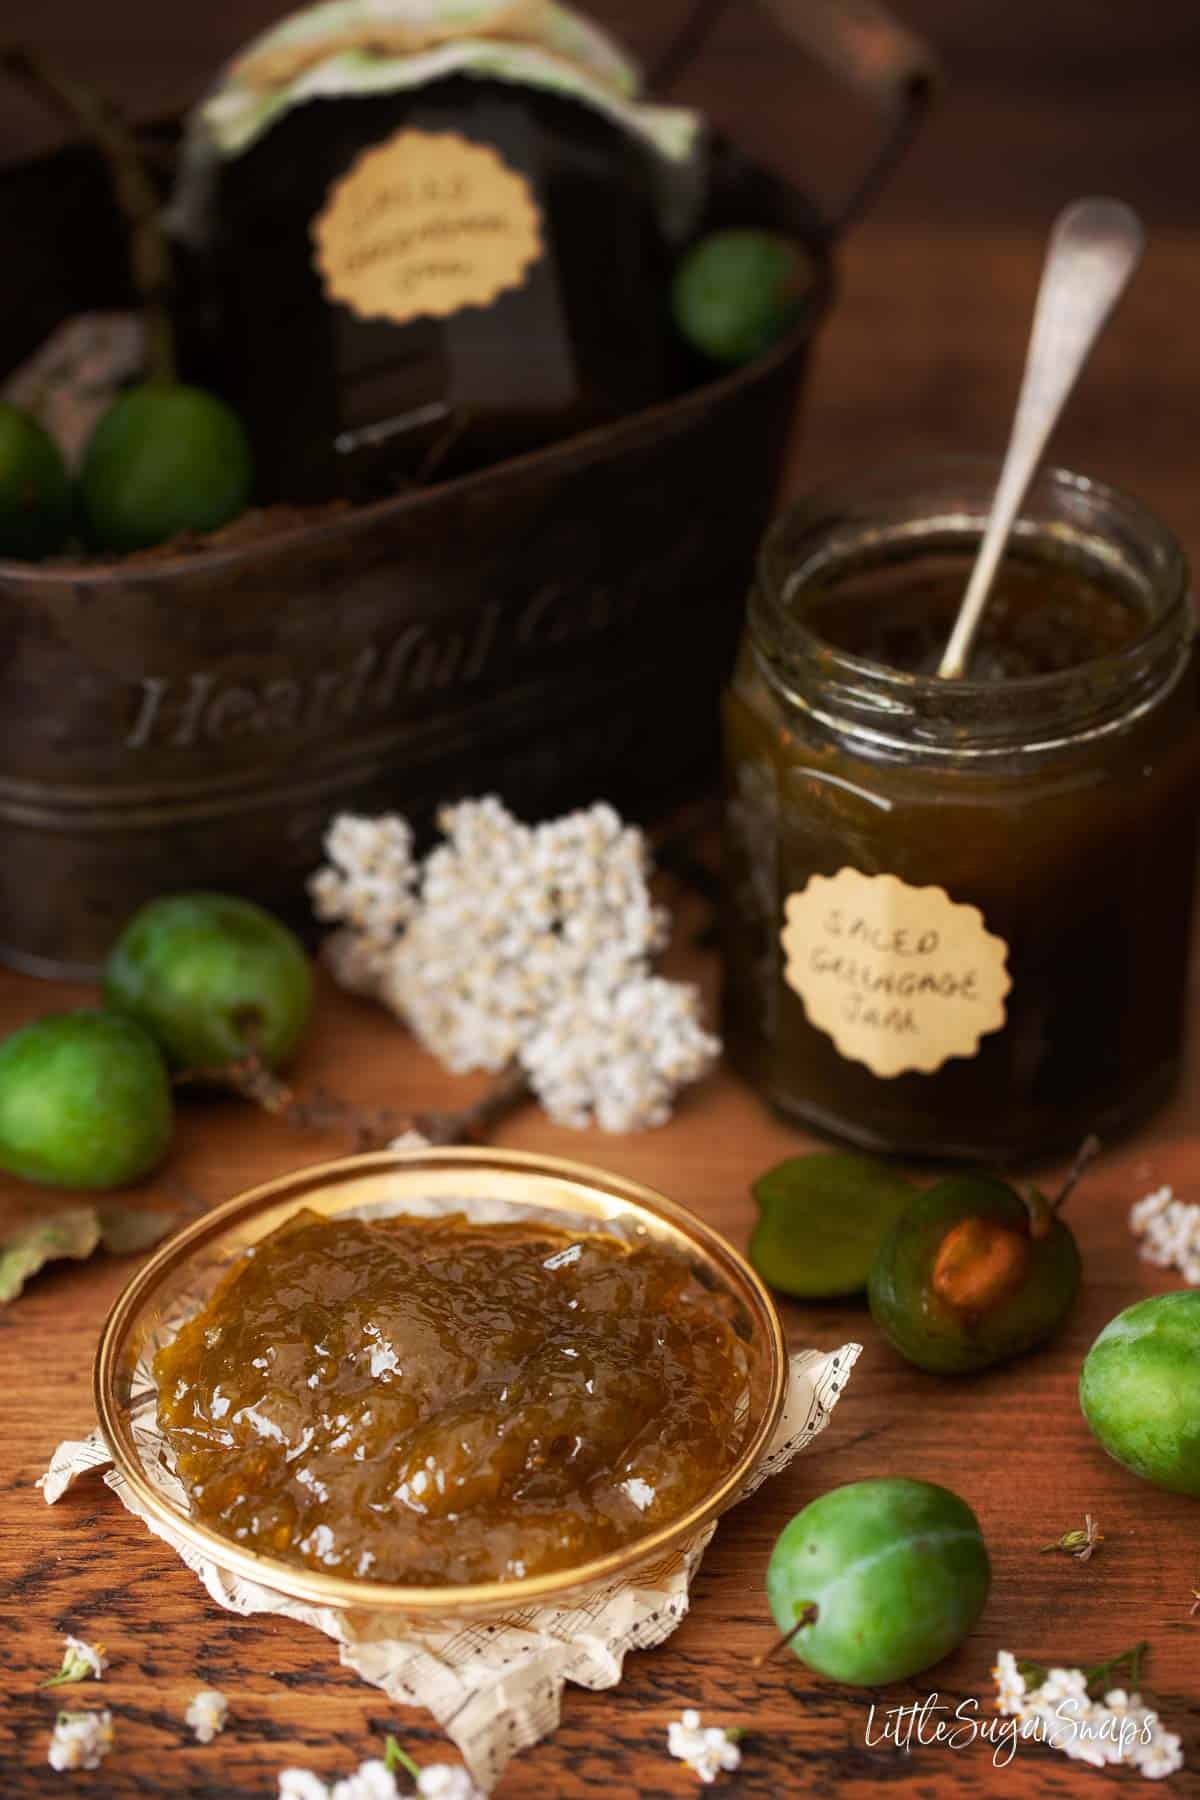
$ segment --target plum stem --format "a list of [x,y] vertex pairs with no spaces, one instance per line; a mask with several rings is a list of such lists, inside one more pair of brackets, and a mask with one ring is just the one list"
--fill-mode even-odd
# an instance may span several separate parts
[[1101,1140],[1093,1132],[1084,1139],[1057,1194],[1049,1203],[1051,1212],[1058,1212],[1064,1205],[1101,1149]]
[[1094,1134],[1088,1134],[1076,1154],[1065,1178],[1053,1199],[1049,1200],[1032,1184],[1020,1185],[1017,1190],[1027,1212],[1029,1236],[1035,1239],[1042,1239],[1047,1235],[1055,1218],[1066,1202],[1101,1149],[1100,1139]]
[[90,138],[104,159],[127,230],[131,276],[142,306],[146,331],[146,372],[149,380],[168,385],[176,380],[175,334],[169,304],[172,281],[171,252],[161,218],[160,201],[133,133],[109,100],[87,85],[64,75],[42,56],[20,45],[0,49],[0,68],[55,108]]
[[783,1649],[787,1647],[802,1629],[815,1622],[819,1616],[819,1607],[814,1603],[805,1603],[790,1630],[772,1644],[770,1648],[753,1659],[752,1667],[761,1667]]

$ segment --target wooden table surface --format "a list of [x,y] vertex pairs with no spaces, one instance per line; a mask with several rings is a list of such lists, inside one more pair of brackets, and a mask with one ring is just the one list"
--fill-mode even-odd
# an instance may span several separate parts
[[[986,1613],[964,1649],[931,1674],[886,1693],[881,1705],[988,1695],[995,1650],[1094,1661],[1144,1637],[1153,1645],[1145,1680],[1191,1761],[1166,1792],[1200,1794],[1200,1619],[1189,1616],[1200,1573],[1200,1512],[1127,1476],[1089,1440],[1074,1398],[1079,1363],[1096,1330],[1123,1305],[1172,1283],[1137,1260],[1125,1221],[1130,1202],[1163,1180],[1193,1198],[1200,1183],[1200,1062],[1177,1099],[1135,1138],[1109,1150],[1071,1207],[1086,1263],[1083,1296],[1058,1341],[1014,1366],[959,1382],[918,1375],[884,1347],[859,1305],[783,1308],[791,1342],[829,1346],[857,1337],[866,1351],[827,1433],[794,1467],[724,1521],[695,1584],[692,1613],[665,1647],[633,1656],[618,1690],[567,1693],[561,1730],[512,1764],[499,1796],[676,1796],[697,1792],[695,1778],[665,1755],[666,1724],[688,1703],[747,1731],[742,1769],[714,1791],[736,1796],[878,1796],[899,1781],[927,1797],[1085,1795],[1137,1778],[1085,1770],[1036,1748],[997,1770],[987,1749],[866,1744],[869,1697],[814,1678],[789,1657],[756,1671],[750,1658],[770,1640],[762,1577],[772,1541],[794,1511],[825,1486],[890,1471],[948,1483],[977,1509],[996,1576]],[[841,303],[824,337],[788,478],[791,487],[886,451],[997,446],[1013,395],[1046,222],[1057,204],[1086,187],[1124,191],[1145,208],[1156,233],[1146,264],[1059,437],[1061,459],[1135,488],[1200,556],[1195,446],[1200,385],[1200,263],[1193,138],[1200,32],[1192,0],[1127,10],[1099,1],[913,1],[908,15],[947,48],[957,85],[876,216],[845,246]],[[56,1442],[90,1427],[90,1363],[99,1327],[130,1266],[104,1259],[45,1272],[0,1319],[4,1397],[0,1464],[0,1788],[7,1797],[68,1791],[163,1800],[273,1796],[277,1768],[299,1762],[333,1778],[376,1751],[389,1729],[423,1762],[446,1749],[427,1717],[398,1708],[339,1667],[329,1642],[299,1625],[239,1619],[215,1609],[192,1576],[97,1484],[83,1484],[51,1511],[33,1486]],[[497,1141],[580,1157],[666,1189],[744,1246],[751,1222],[750,1179],[807,1141],[775,1120],[727,1073],[696,1090],[670,1127],[631,1139],[563,1132],[530,1111],[506,1124]],[[191,92],[213,60],[278,8],[274,0],[238,0],[196,9],[152,7],[147,0],[42,0],[41,40],[149,111]],[[827,127],[841,151],[841,111],[820,94],[803,107],[774,33],[747,8],[734,10],[692,91],[775,163],[805,175]],[[325,990],[300,1078],[326,1081],[359,1100],[423,1107],[470,1090],[440,1073],[382,1014]],[[183,1189],[210,1204],[255,1181],[331,1152],[331,1140],[295,1137],[237,1104],[184,1105],[178,1155],[146,1195],[165,1204]],[[70,1692],[69,1703],[113,1706],[118,1749],[95,1776],[54,1777],[43,1761],[56,1699],[33,1688],[57,1663],[64,1630],[106,1641],[114,1662],[104,1684]],[[0,1030],[81,997],[0,972]],[[179,1721],[198,1685],[229,1695],[231,1725],[214,1748],[192,1746]],[[1038,1551],[1089,1511],[1100,1519],[1106,1543],[1088,1565]],[[692,946],[699,903],[685,899],[676,967],[699,975],[715,999],[715,962]],[[43,133],[43,122],[15,108],[0,116],[0,156],[20,154]],[[667,12],[613,0],[595,8],[645,43]],[[0,1205],[26,1205],[28,1192],[4,1183]]]

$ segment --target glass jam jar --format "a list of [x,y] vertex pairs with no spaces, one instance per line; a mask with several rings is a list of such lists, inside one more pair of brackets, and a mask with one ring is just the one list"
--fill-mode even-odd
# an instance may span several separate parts
[[1187,566],[1175,539],[1133,499],[1062,469],[1044,472],[1031,491],[1000,575],[967,680],[941,680],[935,673],[987,514],[999,468],[984,459],[938,459],[887,470],[803,500],[768,533],[725,711],[726,1035],[733,1062],[772,1105],[806,1124],[869,1148],[918,1156],[1020,1161],[1116,1129],[1167,1093],[1179,1064],[1197,831],[1199,708]]

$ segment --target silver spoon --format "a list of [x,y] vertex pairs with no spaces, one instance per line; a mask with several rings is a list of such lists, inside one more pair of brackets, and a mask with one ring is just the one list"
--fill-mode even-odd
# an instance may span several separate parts
[[941,678],[964,677],[992,583],[1024,498],[1051,433],[1093,347],[1141,258],[1146,236],[1138,216],[1122,202],[1102,197],[1076,200],[1058,216],[1051,231],[1013,427],[988,522],[950,639],[937,671]]

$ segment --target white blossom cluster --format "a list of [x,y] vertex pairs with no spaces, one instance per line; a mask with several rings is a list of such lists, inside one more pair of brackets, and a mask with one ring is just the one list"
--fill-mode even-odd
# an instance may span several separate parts
[[309,885],[318,916],[340,926],[327,945],[327,957],[340,984],[383,1000],[443,1064],[455,1072],[500,1070],[516,1059],[548,1114],[559,1123],[624,1132],[664,1123],[678,1089],[708,1073],[721,1047],[701,1026],[697,990],[653,974],[652,960],[668,941],[669,918],[649,892],[650,860],[644,836],[603,803],[533,827],[518,822],[495,797],[449,806],[438,818],[444,841],[419,864],[411,856],[411,831],[403,819],[339,817],[325,840],[329,861]]
[[228,1703],[224,1694],[217,1690],[201,1690],[196,1693],[186,1711],[185,1722],[193,1731],[197,1742],[204,1744],[210,1743],[224,1729],[228,1715]]
[[1141,1241],[1141,1254],[1144,1259],[1159,1266],[1177,1268],[1190,1285],[1200,1285],[1200,1205],[1182,1202],[1176,1198],[1171,1186],[1163,1186],[1146,1196],[1132,1207],[1129,1219],[1131,1230]]
[[713,1783],[720,1772],[737,1770],[741,1762],[741,1753],[736,1742],[729,1732],[719,1727],[703,1727],[700,1713],[694,1709],[685,1709],[679,1721],[672,1721],[668,1729],[668,1751],[671,1756],[684,1761],[705,1785]]
[[111,1712],[105,1710],[97,1712],[59,1713],[52,1734],[47,1761],[56,1771],[95,1770],[113,1747],[114,1737]]
[[1050,1668],[1039,1686],[1029,1689],[1015,1656],[1002,1650],[992,1671],[997,1687],[997,1709],[1020,1722],[1020,1735],[1064,1752],[1069,1757],[1096,1767],[1122,1764],[1135,1767],[1145,1779],[1161,1779],[1183,1767],[1180,1737],[1161,1728],[1156,1711],[1143,1706],[1140,1695],[1116,1688],[1106,1693],[1102,1702],[1090,1700],[1086,1673],[1080,1669]]
[[[297,1768],[284,1769],[279,1775],[278,1800],[402,1800],[394,1774],[382,1760],[365,1761],[354,1774],[336,1782],[331,1787],[310,1771]],[[421,1769],[416,1776],[416,1791],[422,1800],[485,1800],[462,1765],[434,1764]]]

